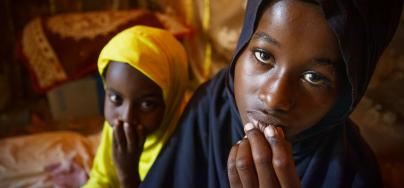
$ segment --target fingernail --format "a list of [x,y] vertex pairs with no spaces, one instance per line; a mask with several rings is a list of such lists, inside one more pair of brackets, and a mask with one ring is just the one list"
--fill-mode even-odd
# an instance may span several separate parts
[[245,138],[243,139],[247,138],[247,136],[246,134],[243,138]]
[[237,145],[241,143],[241,140],[240,140],[236,143]]
[[274,128],[271,126],[267,126],[264,130],[265,135],[268,137],[274,137],[275,133]]
[[250,123],[245,124],[244,129],[245,132],[247,132],[253,129],[254,128],[253,124],[249,122]]
[[115,119],[114,121],[113,119],[113,126],[115,126],[119,124],[119,119]]
[[125,129],[129,128],[129,124],[126,122],[125,121],[123,125]]

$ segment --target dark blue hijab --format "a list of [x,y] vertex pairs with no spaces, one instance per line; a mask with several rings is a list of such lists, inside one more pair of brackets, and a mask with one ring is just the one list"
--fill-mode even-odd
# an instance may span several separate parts
[[[381,177],[375,156],[360,135],[356,126],[349,120],[348,116],[363,95],[379,58],[393,36],[401,14],[402,0],[379,1],[367,0],[319,0],[314,2],[320,6],[329,25],[334,32],[338,40],[341,53],[345,63],[346,77],[343,93],[336,106],[316,125],[304,131],[291,139],[294,160],[303,187],[381,187]],[[220,72],[210,81],[202,85],[195,93],[184,112],[176,131],[165,147],[142,183],[140,187],[229,187],[226,169],[228,155],[232,146],[244,136],[243,127],[236,105],[233,92],[233,76],[235,64],[238,57],[251,38],[258,22],[260,13],[268,3],[260,0],[249,0],[247,6],[243,28],[233,60],[230,66]]]

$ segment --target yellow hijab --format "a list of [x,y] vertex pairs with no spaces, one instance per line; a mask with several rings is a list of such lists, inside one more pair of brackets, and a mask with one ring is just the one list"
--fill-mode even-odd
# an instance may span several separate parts
[[[111,61],[124,62],[143,73],[161,87],[166,107],[163,120],[160,128],[153,133],[147,136],[139,163],[139,174],[142,181],[144,179],[163,146],[174,130],[185,103],[185,93],[188,82],[187,61],[185,50],[181,44],[167,31],[155,28],[144,26],[135,26],[121,32],[111,39],[101,52],[98,61],[98,71],[102,76],[107,66]],[[112,128],[105,121],[103,131],[102,140],[95,158],[90,180],[94,178],[113,185],[117,185],[115,170],[107,167],[114,167],[112,159]],[[106,177],[92,177],[95,176],[103,176],[98,174],[103,174],[106,176],[111,176],[115,180],[110,180]]]

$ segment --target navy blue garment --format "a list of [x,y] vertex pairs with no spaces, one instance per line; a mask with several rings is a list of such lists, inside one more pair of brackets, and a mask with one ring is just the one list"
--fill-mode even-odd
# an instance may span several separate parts
[[[336,35],[347,73],[342,97],[338,101],[336,106],[316,125],[300,133],[290,140],[292,144],[293,156],[302,187],[381,187],[381,177],[375,156],[360,135],[358,129],[348,117],[364,93],[379,58],[395,32],[401,14],[402,0],[381,1],[365,0],[319,0],[314,2],[320,6],[329,25]],[[252,36],[259,19],[258,15],[265,5],[261,0],[249,0],[247,6],[245,20],[236,51],[231,65],[219,73],[210,81],[199,87],[192,98],[184,112],[176,131],[168,142],[141,185],[141,187],[229,187],[227,172],[227,159],[231,147],[244,136],[243,125],[236,106],[233,90],[233,77],[236,60]]]

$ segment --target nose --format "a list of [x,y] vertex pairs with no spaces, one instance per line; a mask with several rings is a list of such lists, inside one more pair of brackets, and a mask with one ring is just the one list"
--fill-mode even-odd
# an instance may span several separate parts
[[120,113],[120,118],[123,122],[127,122],[129,125],[133,125],[137,123],[136,112],[136,110],[135,105],[131,104],[125,104],[124,106],[123,104]]
[[295,104],[296,100],[295,95],[296,97],[296,92],[295,85],[292,80],[288,75],[284,73],[285,74],[269,76],[265,83],[261,87],[259,91],[259,98],[270,110],[277,111],[286,112],[290,110]]

